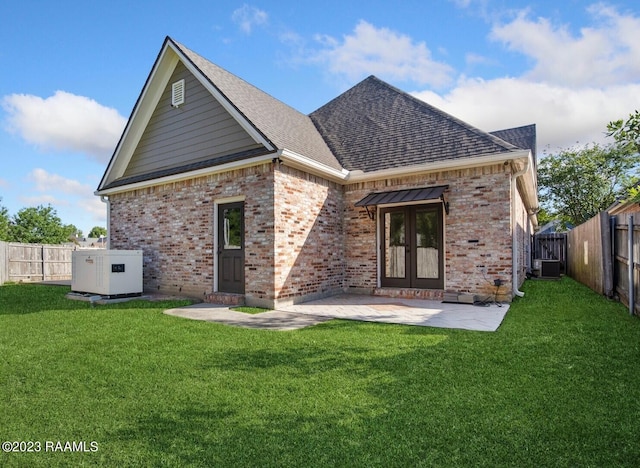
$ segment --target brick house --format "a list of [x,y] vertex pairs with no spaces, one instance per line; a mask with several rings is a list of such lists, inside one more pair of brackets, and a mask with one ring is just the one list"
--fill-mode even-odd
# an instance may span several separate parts
[[306,116],[212,63],[172,39],[166,38],[97,190],[107,204],[110,248],[144,250],[144,288],[219,300],[227,293],[243,295],[247,304],[274,307],[343,292],[442,298],[445,292],[493,295],[497,278],[503,283],[498,292],[502,299],[510,300],[524,279],[528,264],[529,238],[536,226],[537,190],[535,163],[535,125],[490,134],[479,130],[371,76],[312,113]]

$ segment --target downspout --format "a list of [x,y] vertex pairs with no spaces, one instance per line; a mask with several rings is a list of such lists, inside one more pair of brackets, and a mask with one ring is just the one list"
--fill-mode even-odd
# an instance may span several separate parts
[[517,244],[516,221],[516,202],[517,178],[525,174],[529,170],[530,162],[528,157],[526,163],[523,169],[512,174],[511,179],[511,201],[512,239],[512,291],[514,296],[523,297],[525,293],[518,289],[518,255]]
[[110,248],[110,201],[108,196],[102,195],[100,197],[100,201],[106,204],[107,210],[107,245],[106,247],[108,251]]

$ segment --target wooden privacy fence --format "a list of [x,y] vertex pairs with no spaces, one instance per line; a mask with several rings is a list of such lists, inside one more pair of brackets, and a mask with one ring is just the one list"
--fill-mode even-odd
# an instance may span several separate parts
[[613,252],[613,276],[615,284],[615,292],[623,303],[629,307],[630,313],[637,314],[640,307],[638,294],[640,279],[639,271],[640,267],[639,261],[640,245],[640,213],[633,214],[621,214],[613,218],[611,223],[613,234],[612,238],[615,245]]
[[533,238],[533,246],[532,259],[548,260],[556,260],[560,262],[561,269],[561,273],[566,273],[567,253],[567,237],[566,233],[550,233],[548,234],[536,234]]
[[72,276],[72,253],[75,249],[75,246],[63,245],[29,244],[0,242],[0,284],[7,282],[29,282],[53,280],[70,280]]
[[567,271],[568,275],[599,293],[609,297],[613,297],[613,290],[611,236],[609,225],[609,215],[605,211],[587,221],[568,232],[568,266]]
[[640,225],[635,225],[640,219],[640,214],[636,214],[637,221],[629,214],[610,216],[607,212],[603,212],[569,232],[568,237],[568,275],[599,293],[611,297],[616,297],[627,306],[633,315],[640,309],[638,302],[640,259]]

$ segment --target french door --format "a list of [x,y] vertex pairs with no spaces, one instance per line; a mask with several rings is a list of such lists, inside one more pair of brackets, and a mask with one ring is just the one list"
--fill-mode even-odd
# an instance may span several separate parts
[[384,208],[380,210],[380,218],[382,237],[381,248],[382,252],[381,285],[385,287],[397,287],[431,289],[444,289],[444,268],[442,214],[442,204],[425,204],[400,207]]

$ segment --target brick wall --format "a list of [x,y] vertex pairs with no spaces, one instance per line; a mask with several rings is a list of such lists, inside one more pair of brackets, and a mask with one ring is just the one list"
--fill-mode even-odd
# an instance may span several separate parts
[[[358,208],[353,205],[370,192],[436,185],[450,185],[447,194],[451,213],[445,216],[445,290],[491,296],[494,292],[493,280],[503,280],[500,299],[510,299],[512,262],[510,170],[502,165],[442,172],[342,186],[285,166],[269,164],[116,194],[110,197],[111,209],[110,241],[112,249],[142,249],[144,253],[144,284],[146,290],[180,293],[202,298],[213,291],[215,266],[214,223],[214,205],[221,200],[236,197],[245,197],[245,289],[247,304],[270,306],[328,295],[345,290],[355,292],[373,292],[377,286],[377,220],[370,220],[364,208]],[[518,196],[516,228],[523,252],[526,244],[526,213]],[[518,273],[524,278],[524,253],[520,253],[523,266]]]
[[245,249],[245,270],[247,289],[247,302],[273,299],[273,267],[273,175],[271,163],[259,166],[126,192],[110,196],[110,240],[112,249],[143,249],[144,290],[184,294],[201,298],[212,292],[214,283],[215,254],[214,237],[214,205],[216,201],[234,197],[245,196],[245,229],[247,233]]
[[445,290],[492,296],[495,290],[493,279],[501,279],[504,283],[500,290],[502,299],[510,299],[512,266],[511,261],[512,244],[510,218],[510,170],[501,164],[485,167],[441,172],[398,179],[390,179],[349,185],[345,187],[345,250],[350,254],[346,260],[345,277],[345,286],[348,290],[371,291],[377,286],[377,222],[369,219],[364,208],[358,208],[353,205],[370,192],[439,185],[450,185],[446,195],[450,205],[450,214],[445,216]]
[[275,172],[274,206],[275,224],[275,296],[279,304],[301,301],[342,291],[344,279],[344,249],[342,187],[334,183],[285,166],[280,166]]
[[514,227],[516,235],[517,251],[517,285],[518,287],[526,280],[527,263],[530,258],[530,250],[531,242],[530,237],[533,232],[527,212],[522,199],[517,189],[514,202],[515,206],[515,212]]

